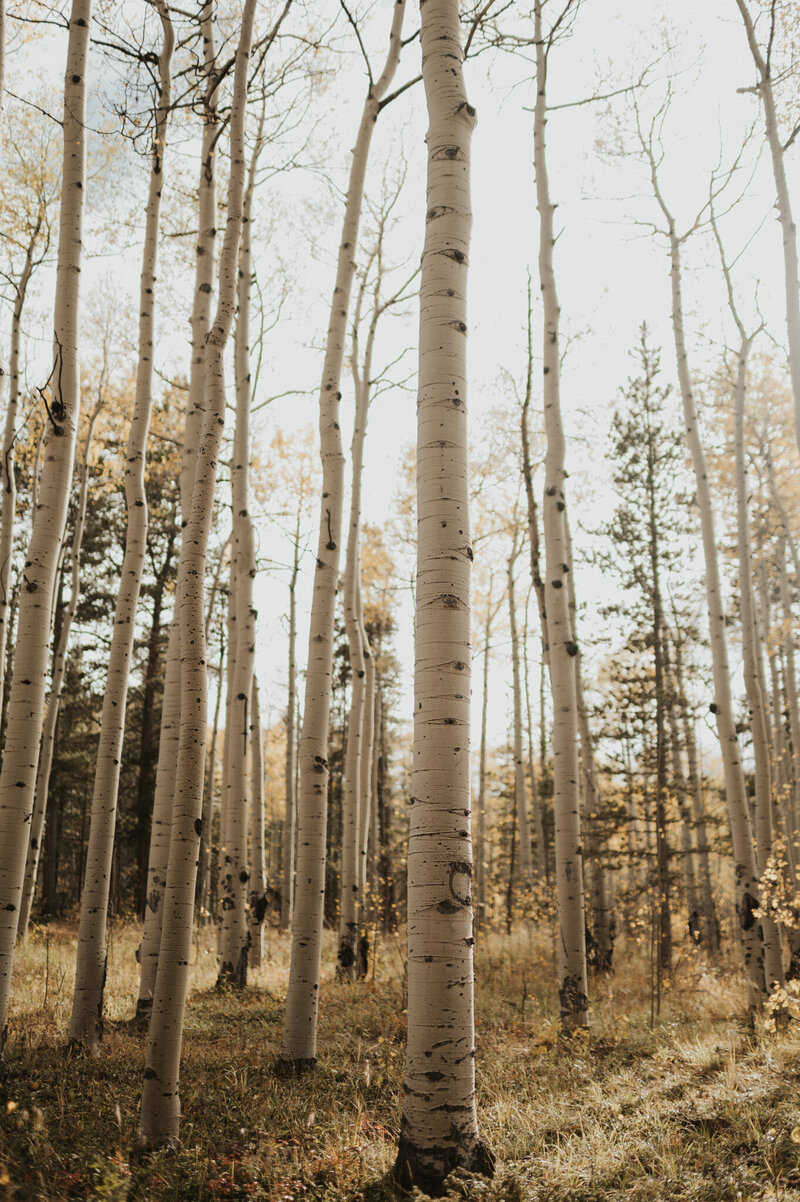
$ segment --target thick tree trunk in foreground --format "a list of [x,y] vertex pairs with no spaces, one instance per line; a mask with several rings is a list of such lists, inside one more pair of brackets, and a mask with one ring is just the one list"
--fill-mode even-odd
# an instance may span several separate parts
[[88,497],[88,464],[92,443],[94,427],[100,408],[99,402],[88,425],[80,469],[80,489],[71,548],[71,568],[70,599],[61,622],[53,664],[51,687],[44,720],[38,758],[34,804],[21,901],[18,934],[19,941],[26,937],[36,885],[43,829],[48,805],[49,787],[55,744],[55,734],[66,669],[68,643],[80,596],[80,575],[81,553]]
[[546,448],[543,517],[546,559],[545,592],[549,668],[553,703],[553,759],[556,875],[558,906],[558,986],[561,1023],[566,1033],[588,1024],[588,1010],[583,865],[578,770],[578,710],[574,661],[577,650],[570,617],[568,580],[569,562],[566,527],[565,464],[565,442],[560,409],[560,379],[559,308],[553,267],[554,207],[550,198],[545,144],[547,53],[542,27],[542,0],[536,0],[534,11],[537,92],[534,116],[534,159],[539,227],[538,269],[544,314],[543,341],[543,384]]
[[106,927],[128,688],[135,633],[135,623],[147,546],[148,518],[144,477],[146,448],[152,408],[153,353],[155,320],[154,303],[166,129],[171,105],[170,66],[174,43],[173,27],[163,0],[158,5],[164,39],[159,60],[159,93],[154,130],[150,184],[146,213],[144,251],[140,284],[139,337],[135,399],[126,451],[125,482],[127,525],[124,558],[116,603],[98,746],[78,940],[77,962],[69,1040],[94,1050],[101,1039],[103,999],[106,971]]
[[224,353],[234,318],[239,247],[245,179],[244,132],[248,68],[256,0],[246,0],[236,55],[230,127],[231,161],[227,200],[226,228],[221,256],[217,313],[208,337],[205,412],[192,493],[192,508],[181,551],[184,573],[179,572],[178,606],[181,631],[181,726],[167,880],[164,895],[164,917],[148,1042],[140,1124],[140,1139],[148,1148],[177,1140],[180,1122],[179,1071],[192,939],[194,900],[201,819],[207,721],[207,670],[205,658],[204,590],[208,541],[225,411]]
[[298,791],[296,885],[292,926],[292,949],[281,1057],[283,1063],[299,1070],[315,1064],[325,880],[325,860],[329,769],[327,755],[335,605],[338,583],[344,483],[344,465],[339,424],[340,384],[366,168],[372,135],[383,99],[395,73],[400,54],[405,0],[395,0],[388,53],[382,74],[368,89],[352,161],[332,301],[320,393],[320,433],[323,476],[318,543],[310,625],[304,713],[299,750],[300,786]]
[[0,1048],[5,1042],[12,967],[35,787],[36,771],[45,697],[52,594],[68,504],[80,402],[79,373],[79,291],[85,187],[85,127],[86,81],[91,0],[73,0],[70,14],[62,128],[64,141],[61,203],[54,320],[55,361],[52,379],[46,454],[21,592],[15,661],[9,693],[6,737],[0,777]]
[[408,861],[408,1032],[402,1125],[395,1174],[400,1184],[436,1192],[453,1167],[492,1174],[494,1160],[478,1132],[475,1093],[469,757],[470,753],[470,601],[471,549],[467,456],[466,289],[471,219],[470,188],[470,141],[476,117],[463,89],[458,0],[423,0],[421,33],[423,77],[429,114],[427,208],[421,279],[417,465],[418,527],[413,768]]

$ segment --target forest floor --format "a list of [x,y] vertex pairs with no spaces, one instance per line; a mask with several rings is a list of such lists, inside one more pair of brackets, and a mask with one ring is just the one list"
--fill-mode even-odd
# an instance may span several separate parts
[[[145,1036],[130,1025],[138,976],[134,954],[140,931],[134,924],[118,923],[113,929],[109,958],[106,1035],[98,1058],[65,1053],[77,932],[67,924],[34,931],[18,955],[10,1036],[0,1080],[0,1198],[20,1202],[89,1198],[136,1202],[211,1202],[218,1199],[252,1199],[273,1202],[379,1202],[395,1198],[387,1178],[394,1159],[399,1119],[405,1033],[403,949],[399,936],[381,939],[374,978],[356,987],[335,982],[331,935],[321,999],[318,1068],[299,1080],[276,1078],[288,964],[288,940],[269,931],[265,963],[244,995],[215,991],[214,934],[206,930],[198,937],[184,1048],[182,1147],[140,1160],[134,1154]],[[452,1176],[448,1198],[486,1202],[644,1200],[800,1199],[800,1106],[800,1030],[771,1035],[760,1018],[748,1025],[742,982],[732,963],[711,967],[698,955],[681,956],[654,1025],[650,1026],[650,978],[645,958],[618,949],[619,970],[592,986],[590,1035],[564,1040],[556,1032],[551,943],[529,929],[511,937],[479,933],[476,947],[479,1117],[483,1135],[498,1157],[495,1180]]]

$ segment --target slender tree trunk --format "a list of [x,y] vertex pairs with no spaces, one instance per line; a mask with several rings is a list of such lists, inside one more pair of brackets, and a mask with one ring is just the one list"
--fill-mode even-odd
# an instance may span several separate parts
[[558,985],[561,1022],[566,1033],[588,1024],[588,1010],[583,867],[578,770],[578,710],[575,673],[576,644],[571,626],[569,604],[565,480],[565,443],[560,408],[560,379],[559,308],[553,265],[553,205],[550,197],[545,144],[547,55],[542,29],[542,0],[534,0],[534,29],[537,89],[534,116],[534,160],[539,221],[539,277],[544,314],[543,341],[543,382],[546,447],[543,517],[546,557],[545,606],[547,618],[548,656],[553,704],[553,760],[556,874],[559,931],[558,944]]
[[522,730],[522,694],[520,678],[520,660],[516,613],[516,604],[514,582],[514,568],[519,549],[515,541],[507,567],[507,590],[511,639],[514,721],[514,740],[513,744],[515,805],[517,810],[517,823],[519,834],[521,880],[524,891],[532,892],[534,885],[534,876],[523,745]]
[[701,903],[695,867],[692,831],[694,825],[683,762],[671,668],[668,657],[668,644],[665,640],[665,666],[670,700],[667,707],[667,721],[672,774],[672,787],[677,802],[680,819],[681,852],[688,920],[688,932],[690,940],[694,943],[702,942],[703,930],[701,918]]
[[253,968],[261,967],[263,960],[264,922],[267,905],[267,886],[265,852],[265,822],[263,744],[258,683],[257,678],[253,674],[250,737],[250,886],[248,920],[249,930],[249,962]]
[[418,538],[416,612],[414,750],[408,860],[408,1032],[402,1125],[395,1175],[404,1188],[415,1185],[427,1193],[439,1191],[446,1176],[456,1166],[491,1175],[495,1159],[479,1136],[475,1101],[470,806],[470,581],[472,554],[469,519],[466,383],[466,280],[471,222],[470,187],[470,142],[476,114],[464,95],[458,0],[426,0],[420,9],[423,77],[429,117],[427,208],[421,279],[417,465]]
[[[785,171],[784,150],[779,133],[773,91],[769,53],[765,59],[759,47],[754,26],[746,0],[736,0],[745,27],[748,43],[758,76],[758,88],[764,112],[766,137],[771,157],[776,190],[777,209],[782,232],[786,314],[790,372],[794,402],[795,430],[796,440],[800,448],[800,291],[796,231],[791,208],[789,188]],[[774,21],[774,10],[770,16]]]
[[207,551],[225,410],[224,354],[235,312],[238,256],[246,169],[244,154],[244,122],[255,0],[246,0],[236,55],[230,126],[231,162],[227,200],[226,228],[220,260],[218,310],[207,341],[205,411],[192,493],[192,509],[181,551],[183,572],[179,571],[178,605],[181,629],[181,729],[176,772],[176,789],[164,905],[164,918],[147,1051],[140,1124],[141,1143],[149,1147],[177,1141],[180,1119],[179,1070],[192,938],[192,922],[201,819],[207,716],[207,672],[205,660],[204,592]]
[[[362,730],[361,763],[360,767],[361,777],[359,793],[359,929],[357,955],[357,975],[363,978],[367,976],[369,955],[368,918],[369,914],[368,883],[368,849],[371,817],[373,806],[371,786],[374,745],[375,677],[375,663],[364,626],[360,595],[361,591],[359,583],[358,594],[359,626],[365,653],[364,710]],[[360,577],[360,555],[358,570]]]
[[[594,746],[589,725],[583,686],[582,657],[578,641],[574,664],[581,763],[584,786],[584,810],[590,864],[592,927],[596,970],[604,974],[612,969],[615,926],[612,903],[609,893],[602,838],[599,834],[600,816],[599,812],[601,801],[594,756]],[[569,571],[567,576],[569,603],[572,616],[572,625],[577,638],[577,615],[571,535],[568,523],[565,518],[565,524]]]
[[136,886],[137,908],[140,918],[144,919],[147,891],[147,866],[155,784],[155,769],[158,757],[155,740],[156,689],[165,669],[162,660],[162,622],[166,589],[173,572],[173,560],[177,531],[173,529],[168,538],[165,556],[158,574],[153,595],[153,613],[148,642],[148,651],[144,682],[136,800]]
[[701,912],[703,931],[703,941],[710,954],[715,955],[720,951],[720,929],[712,887],[710,863],[710,847],[706,823],[706,816],[700,776],[698,751],[683,678],[682,648],[680,642],[675,642],[675,665],[676,681],[684,743],[686,748],[688,767],[688,784],[691,800],[699,866],[700,895],[702,902]]
[[53,759],[55,733],[64,681],[69,640],[80,594],[80,565],[88,496],[88,464],[95,424],[100,408],[99,402],[89,421],[80,468],[80,488],[71,549],[71,568],[70,599],[61,623],[54,658],[50,695],[47,705],[39,750],[33,812],[20,907],[18,938],[24,941],[27,932],[36,885],[42,836],[48,805],[49,784]]
[[298,513],[294,545],[294,556],[289,591],[288,695],[286,721],[285,782],[284,817],[282,847],[281,903],[280,920],[282,929],[288,929],[292,921],[294,890],[294,872],[297,805],[296,776],[295,713],[297,703],[296,692],[296,639],[297,629],[296,606],[296,585],[299,571],[300,537],[299,525],[301,517]]
[[139,349],[134,408],[126,451],[125,486],[127,521],[125,552],[116,604],[97,755],[86,866],[79,927],[77,962],[69,1040],[95,1050],[101,1038],[103,1001],[106,972],[106,929],[127,694],[134,641],[136,616],[147,545],[148,518],[144,477],[146,447],[152,407],[152,389],[154,326],[154,300],[166,130],[171,103],[170,66],[174,43],[173,28],[164,0],[158,6],[164,40],[159,60],[159,93],[152,152],[150,187],[146,215],[144,253],[140,285]]
[[530,597],[530,591],[526,603],[526,616],[523,646],[522,666],[524,683],[526,716],[528,770],[531,794],[531,804],[536,844],[536,873],[539,883],[546,882],[548,878],[547,856],[542,809],[542,800],[536,777],[533,748],[534,748],[529,666],[528,657],[528,605]]
[[[752,585],[752,570],[744,442],[744,420],[747,362],[751,339],[745,336],[740,324],[742,338],[738,359],[735,392],[735,455],[739,580],[745,684],[751,723],[755,762],[755,825],[758,873],[762,880],[769,866],[773,851],[772,796],[769,737],[766,711],[757,662],[755,615]],[[780,930],[772,914],[767,910],[761,920],[766,985],[768,989],[784,984],[783,961]]]
[[324,913],[327,806],[329,770],[327,755],[335,603],[338,580],[342,517],[344,464],[339,425],[340,384],[366,168],[372,135],[382,102],[397,68],[400,52],[405,0],[395,0],[388,52],[382,75],[369,86],[353,154],[326,345],[320,393],[320,432],[323,475],[316,571],[312,601],[304,713],[299,749],[300,783],[298,798],[297,871],[298,892],[294,903],[291,959],[281,1060],[298,1071],[315,1064],[323,917]]
[[[791,778],[794,790],[788,800],[787,810],[788,814],[787,828],[791,834],[793,855],[796,863],[800,858],[797,842],[800,813],[800,710],[798,706],[798,698],[793,636],[794,626],[788,577],[786,569],[785,542],[781,539],[778,544],[778,564],[780,587],[781,617],[781,641],[786,668],[785,675],[785,689],[791,744]],[[780,723],[780,711],[777,716]]]
[[491,627],[494,615],[490,583],[489,595],[487,599],[487,612],[484,632],[481,723],[477,807],[478,827],[476,866],[477,887],[476,926],[480,927],[486,922],[487,914],[487,833],[486,810],[486,762],[487,746],[488,690]]
[[15,660],[9,694],[7,727],[0,779],[0,1047],[5,1044],[12,967],[35,787],[37,754],[44,710],[52,597],[69,496],[80,402],[79,371],[79,290],[85,186],[85,124],[86,80],[91,0],[73,0],[70,14],[62,128],[64,143],[61,206],[54,317],[55,362],[50,385],[51,395],[47,450],[24,574],[24,588],[21,593]]
[[699,434],[685,341],[681,280],[681,240],[676,233],[675,224],[661,194],[654,161],[651,155],[651,176],[655,195],[667,222],[670,248],[670,268],[672,299],[672,319],[679,383],[683,406],[686,437],[694,469],[706,575],[706,592],[713,671],[714,699],[710,707],[715,716],[723,762],[726,797],[733,847],[737,918],[743,945],[745,965],[751,985],[751,1003],[755,1005],[765,988],[762,931],[754,912],[759,907],[759,889],[750,818],[733,711],[725,625],[726,621],[720,581],[713,511],[704,451]]
[[[44,211],[40,210],[27,244],[24,264],[19,278],[14,285],[14,302],[12,314],[9,366],[9,388],[5,420],[0,478],[2,482],[2,501],[0,505],[0,715],[4,709],[6,651],[9,629],[9,609],[14,526],[16,513],[15,439],[20,389],[20,357],[21,321],[29,283],[34,267],[35,250],[44,219]],[[0,27],[0,45],[4,40],[4,33]],[[0,22],[4,22],[4,14],[0,11]],[[4,49],[0,49],[0,56],[4,55]],[[4,373],[0,372],[0,384]]]
[[253,603],[253,584],[255,573],[255,535],[249,508],[250,409],[251,402],[249,336],[252,277],[251,243],[252,207],[256,169],[262,145],[264,109],[250,162],[243,202],[242,235],[239,255],[238,308],[235,335],[236,409],[232,479],[235,612],[236,616],[236,649],[235,668],[231,680],[228,822],[226,828],[226,863],[232,887],[227,900],[232,903],[222,914],[219,983],[242,989],[246,984],[250,934],[247,917],[247,903],[249,895],[248,824],[248,806],[250,802],[247,767],[251,720],[249,712],[253,689],[256,627],[256,615]]
[[[192,348],[188,401],[181,460],[180,492],[183,545],[191,515],[193,485],[200,424],[205,407],[206,345],[209,332],[215,268],[216,225],[216,148],[220,130],[216,107],[217,73],[212,0],[206,0],[198,17],[203,40],[204,116],[198,190],[198,235],[196,249],[195,287],[191,322]],[[164,901],[171,837],[181,719],[181,623],[177,598],[181,590],[179,578],[168,646],[148,869],[147,904],[140,956],[141,968],[137,1014],[142,1019],[151,1013],[158,964],[164,909]]]
[[202,813],[202,829],[195,898],[195,908],[200,921],[205,924],[212,920],[213,916],[210,900],[211,886],[210,882],[216,764],[220,709],[223,690],[223,678],[225,654],[225,647],[223,642],[218,670],[218,681],[215,700],[212,735],[207,760]]

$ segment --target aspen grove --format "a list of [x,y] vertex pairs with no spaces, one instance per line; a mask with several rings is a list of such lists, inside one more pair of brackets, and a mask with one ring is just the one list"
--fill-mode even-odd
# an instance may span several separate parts
[[0,1189],[12,1200],[367,1202],[428,1196],[489,1201],[800,1199],[800,288],[794,208],[800,183],[800,8],[786,0],[188,0],[0,0]]

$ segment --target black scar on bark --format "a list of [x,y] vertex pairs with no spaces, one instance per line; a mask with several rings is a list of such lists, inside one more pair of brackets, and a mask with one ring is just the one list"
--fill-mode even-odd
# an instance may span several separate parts
[[746,891],[742,899],[742,905],[740,917],[740,923],[743,931],[748,931],[752,929],[756,922],[755,912],[758,908],[758,900]]

